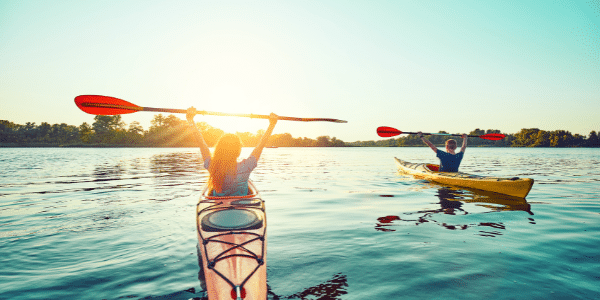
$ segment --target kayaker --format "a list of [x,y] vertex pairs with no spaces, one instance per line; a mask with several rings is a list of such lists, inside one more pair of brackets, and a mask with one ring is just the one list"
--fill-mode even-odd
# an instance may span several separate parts
[[248,182],[250,174],[256,166],[263,150],[278,120],[278,116],[274,113],[270,113],[269,126],[260,141],[248,158],[238,162],[237,160],[241,152],[242,146],[241,138],[234,134],[224,134],[217,143],[214,150],[214,155],[211,156],[210,150],[201,133],[196,126],[193,119],[197,113],[196,108],[192,107],[187,110],[186,117],[190,126],[194,129],[194,135],[199,147],[204,163],[204,167],[209,171],[209,175],[208,185],[214,196],[242,196],[248,194]]
[[453,139],[447,140],[445,146],[446,152],[440,150],[423,136],[422,132],[419,131],[417,134],[425,144],[427,144],[436,154],[436,155],[440,160],[440,165],[439,172],[457,172],[464,154],[465,150],[467,146],[467,135],[465,134],[462,135],[463,143],[461,149],[459,153],[455,153],[457,146],[457,142]]

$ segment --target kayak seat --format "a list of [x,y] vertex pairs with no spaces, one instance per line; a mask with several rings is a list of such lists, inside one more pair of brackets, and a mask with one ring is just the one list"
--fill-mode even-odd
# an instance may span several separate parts
[[439,172],[439,165],[433,164],[427,164],[426,166],[429,170],[437,172]]
[[225,209],[212,212],[204,216],[201,221],[202,230],[209,232],[216,232],[238,230],[250,230],[262,228],[264,221],[257,213],[249,209]]

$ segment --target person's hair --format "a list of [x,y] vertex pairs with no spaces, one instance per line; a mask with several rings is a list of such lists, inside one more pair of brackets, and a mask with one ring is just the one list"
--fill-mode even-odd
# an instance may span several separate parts
[[210,177],[209,178],[209,188],[218,192],[219,193],[223,193],[223,184],[227,178],[235,179],[237,166],[237,159],[240,155],[242,146],[241,140],[236,134],[225,134],[220,138],[215,147],[214,153],[211,159],[209,170]]
[[448,149],[455,150],[457,148],[457,144],[455,140],[453,139],[448,139],[446,142],[446,146]]

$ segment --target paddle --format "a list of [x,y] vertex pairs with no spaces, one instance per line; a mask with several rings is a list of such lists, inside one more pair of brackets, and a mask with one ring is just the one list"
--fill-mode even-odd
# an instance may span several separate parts
[[[75,98],[75,103],[81,110],[87,113],[97,115],[114,115],[127,114],[142,111],[177,113],[187,114],[187,110],[183,109],[172,109],[162,108],[142,107],[121,99],[107,96],[93,95],[81,95],[76,97]],[[230,116],[269,119],[269,115],[245,114],[226,113],[205,111],[197,111],[197,114],[204,115]],[[301,121],[305,122],[312,121],[323,121],[341,123],[347,123],[347,121],[327,118],[303,118],[279,116],[277,120]]]
[[[416,132],[403,132],[395,128],[382,126],[383,127],[378,127],[377,132],[380,137],[390,137],[402,134],[419,134]],[[494,141],[503,139],[505,136],[504,134],[494,133],[488,133],[490,134],[478,135],[468,135],[468,137],[476,137],[488,140],[492,140]],[[435,135],[456,136],[463,136],[458,134],[434,133],[421,133],[424,135]]]

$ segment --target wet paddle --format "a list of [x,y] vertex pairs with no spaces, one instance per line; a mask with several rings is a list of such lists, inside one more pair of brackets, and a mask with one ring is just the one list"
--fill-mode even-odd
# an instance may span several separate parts
[[[396,136],[402,134],[419,134],[416,132],[404,132],[394,128],[390,127],[383,126],[377,128],[377,132],[380,137],[391,137]],[[503,139],[505,136],[504,134],[494,133],[488,133],[490,134],[478,135],[468,135],[468,137],[475,137],[494,141]],[[424,135],[434,135],[455,136],[463,136],[458,134],[434,133],[421,133]]]
[[[87,113],[97,115],[116,115],[133,113],[141,111],[161,112],[172,113],[179,113],[186,114],[188,110],[182,109],[172,109],[162,108],[142,107],[121,99],[107,96],[93,95],[81,95],[76,97],[75,98],[75,103],[81,110]],[[228,116],[269,119],[269,115],[245,114],[227,113],[204,111],[197,111],[197,114],[204,115]],[[303,118],[279,116],[277,120],[301,121],[305,122],[314,121],[321,121],[341,123],[348,123],[344,120],[325,118]]]

